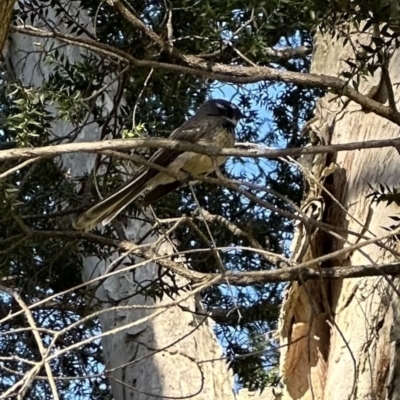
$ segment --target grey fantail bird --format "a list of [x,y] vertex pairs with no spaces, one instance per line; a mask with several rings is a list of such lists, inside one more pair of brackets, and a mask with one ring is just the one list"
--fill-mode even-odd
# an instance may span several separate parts
[[[133,177],[120,188],[79,216],[73,224],[76,229],[92,230],[100,222],[105,225],[112,221],[124,208],[144,193],[143,206],[155,203],[169,193],[181,186],[183,182],[177,180],[172,176],[157,170],[142,166],[135,173]],[[210,144],[220,147],[233,147],[235,143],[235,128],[238,122],[244,116],[236,105],[223,99],[212,99],[205,102],[198,110],[196,114],[171,133],[170,139],[181,140],[198,144]],[[186,172],[192,175],[207,175],[215,170],[215,164],[219,165],[223,164],[227,157],[223,156],[217,156],[216,163],[207,155],[170,149],[159,149],[149,160],[154,163],[169,169],[172,173],[180,171]]]

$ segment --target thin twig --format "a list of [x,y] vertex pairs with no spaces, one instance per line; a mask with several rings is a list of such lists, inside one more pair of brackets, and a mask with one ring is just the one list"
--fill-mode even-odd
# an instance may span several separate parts
[[34,157],[36,158],[29,159],[13,167],[1,174],[0,175],[0,180],[5,178],[6,177],[23,168],[29,165],[44,159],[44,157]]
[[92,100],[98,96],[103,92],[115,82],[130,69],[129,68],[127,65],[123,70],[119,73],[109,82],[103,86],[98,90],[88,97],[83,99],[82,101],[87,102],[91,100]]
[[[13,290],[9,290],[9,293],[12,295],[19,305],[24,313],[27,319],[40,353],[42,357],[42,360],[36,364],[34,368],[27,374],[22,386],[20,390],[20,395],[23,399],[26,393],[35,377],[44,365],[46,372],[49,384],[51,388],[53,399],[59,400],[58,392],[52,371],[49,362],[47,358],[49,354],[51,347],[46,350],[44,346],[32,314],[20,295]],[[3,287],[3,290],[7,290],[7,289]]]
[[143,94],[154,71],[154,69],[152,68],[146,78],[142,88],[135,102],[135,104],[133,110],[132,127],[132,131],[135,131],[136,125],[136,121],[135,123],[136,118],[136,114],[138,105],[141,98]]

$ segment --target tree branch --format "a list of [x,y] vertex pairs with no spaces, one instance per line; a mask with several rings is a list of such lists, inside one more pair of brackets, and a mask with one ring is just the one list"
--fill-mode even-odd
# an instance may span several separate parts
[[[129,22],[145,34],[161,48],[176,57],[186,62],[202,62],[202,55],[187,55],[175,48],[168,42],[164,40],[148,27],[126,7],[122,1],[118,0],[105,0],[112,6]],[[268,47],[263,50],[264,54],[271,58],[271,60],[286,60],[299,58],[303,58],[311,54],[313,48],[304,46],[300,46],[295,48],[289,47],[278,49],[268,48]],[[203,58],[210,58],[210,56],[214,56],[220,54],[222,50],[218,50],[217,52],[208,54]],[[224,48],[228,47],[233,44],[229,42]],[[236,31],[234,35],[239,34]]]
[[65,43],[88,49],[108,57],[113,57],[129,63],[133,66],[162,69],[179,73],[195,75],[224,82],[239,83],[255,83],[261,81],[278,81],[312,87],[320,87],[349,98],[364,108],[393,122],[400,126],[400,113],[360,93],[346,84],[342,79],[330,76],[323,75],[309,74],[280,70],[264,66],[251,66],[229,65],[207,61],[195,56],[185,55],[180,57],[188,66],[184,65],[148,60],[140,60],[121,50],[109,45],[93,40],[63,33],[46,31],[30,26],[12,26],[13,31],[37,37],[53,38]]
[[[338,267],[323,268],[319,270],[313,267],[294,267],[265,271],[258,271],[244,272],[228,271],[224,274],[208,273],[203,273],[188,269],[182,264],[175,262],[170,259],[171,255],[166,255],[158,257],[154,256],[154,252],[150,250],[151,244],[147,246],[138,246],[131,242],[127,241],[121,241],[95,234],[73,231],[32,231],[31,236],[42,237],[61,238],[75,240],[85,240],[96,243],[117,248],[125,252],[129,252],[150,262],[154,262],[193,282],[202,283],[206,281],[215,280],[215,284],[225,284],[227,279],[232,286],[249,286],[254,284],[267,283],[277,283],[282,282],[321,279],[334,279],[355,278],[387,275],[396,276],[400,275],[400,263],[394,263],[375,265],[361,265]],[[216,280],[219,275],[220,278]]]
[[[247,306],[237,307],[239,308],[233,307],[230,309],[213,307],[209,311],[204,309],[204,314],[209,313],[208,315],[217,323],[223,325],[236,325],[242,326],[249,323],[260,320],[262,318],[269,321],[277,320],[278,316],[278,311],[279,309],[277,304],[271,304],[270,300],[266,299]],[[242,316],[238,319],[238,312]]]
[[302,58],[306,57],[312,53],[312,48],[305,46],[299,46],[297,47],[287,47],[279,49],[270,48],[266,48],[263,50],[264,54],[268,56],[271,61],[288,60]]
[[158,148],[172,149],[182,151],[187,151],[214,156],[220,155],[242,157],[276,159],[289,156],[293,157],[310,154],[333,153],[343,151],[352,151],[364,149],[391,147],[400,147],[400,139],[388,139],[354,142],[332,145],[303,147],[299,148],[279,149],[274,149],[266,148],[262,146],[254,148],[242,148],[249,146],[246,144],[237,143],[235,148],[222,148],[210,145],[197,144],[169,139],[159,138],[136,138],[134,139],[122,139],[102,141],[72,143],[32,148],[16,148],[0,150],[0,161],[4,161],[16,159],[27,159],[37,157],[55,157],[62,154],[77,152],[86,152],[90,153],[103,152],[107,150],[127,150],[141,148]]

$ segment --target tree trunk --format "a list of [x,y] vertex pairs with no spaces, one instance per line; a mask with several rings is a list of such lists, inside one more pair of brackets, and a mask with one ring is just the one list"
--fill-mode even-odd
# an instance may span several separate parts
[[[281,352],[280,369],[285,381],[283,399],[400,399],[399,352],[397,343],[400,338],[399,297],[391,286],[398,287],[398,279],[372,278],[311,282],[290,285],[287,289],[281,315],[280,330]],[[338,204],[310,179],[310,191],[303,205],[304,211],[320,220],[370,238],[387,233],[384,228],[394,224],[389,217],[398,214],[399,210],[395,203],[389,206],[385,203],[376,204],[367,196],[371,191],[368,185],[379,188],[379,184],[399,187],[400,155],[394,148],[384,148],[349,152],[341,152],[333,156],[320,156],[314,159],[311,169],[315,179],[338,200]],[[335,144],[376,139],[398,138],[400,133],[398,126],[372,113],[366,113],[356,104],[329,93],[318,101],[315,113],[316,119],[309,128],[313,135],[318,137],[320,144],[328,143]],[[359,43],[369,44],[370,36],[355,33],[346,45],[342,39],[334,39],[328,34],[318,34],[315,40],[312,73],[336,76],[350,69],[344,60],[354,58],[354,49],[361,50]],[[366,240],[345,232],[340,232],[341,240],[319,230],[313,232],[307,231],[309,241],[305,240],[306,230],[300,226],[293,248],[295,261],[301,263]],[[372,244],[357,250],[344,252],[333,260],[314,265],[315,269],[333,266],[358,265],[398,261],[398,257],[390,249],[397,250],[397,244],[385,250],[378,244]],[[383,103],[388,103],[388,91],[380,68],[373,76],[362,78],[359,91]],[[399,83],[400,79],[400,51],[392,49],[388,69],[391,85],[397,103],[400,95]],[[335,171],[325,179],[326,171]],[[321,213],[315,212],[315,205]]]
[[5,45],[8,33],[10,24],[12,19],[13,10],[16,0],[2,0],[0,3],[0,22],[1,20],[0,29],[0,53],[3,49],[4,45]]
[[[189,397],[195,399],[221,399],[247,398],[247,390],[239,397],[234,395],[232,375],[225,360],[221,360],[222,352],[216,340],[210,321],[184,310],[195,311],[195,301],[193,296],[178,305],[168,307],[165,312],[144,322],[140,322],[141,319],[157,313],[160,309],[148,309],[144,307],[161,306],[172,302],[171,298],[160,302],[154,302],[142,296],[135,296],[139,286],[158,279],[159,267],[150,262],[140,268],[107,279],[97,291],[96,297],[100,302],[100,306],[106,309],[116,304],[120,306],[132,306],[132,309],[109,312],[101,315],[100,320],[103,333],[119,328],[137,321],[140,323],[103,338],[104,362],[115,399],[131,399],[140,400],[157,398],[172,398]],[[38,51],[37,42],[41,42],[45,50],[51,47],[52,41],[18,34],[13,34],[13,47],[10,55],[15,75],[26,86],[41,86],[51,71],[51,66],[42,62],[42,56]],[[92,171],[95,156],[81,153],[61,157],[65,168],[74,179]],[[86,282],[102,274],[109,268],[111,260],[106,264],[95,257],[84,259],[83,277]],[[137,221],[128,226],[124,233],[130,241],[143,235],[150,227]],[[83,129],[78,141],[95,141],[100,139],[100,132],[92,125]],[[78,60],[84,52],[76,47],[68,46],[62,50],[72,64]],[[52,127],[59,137],[64,137],[73,129],[73,125],[64,122]],[[111,112],[116,89],[114,84],[107,89],[105,102]],[[171,244],[164,243],[159,251],[164,254],[173,252]],[[59,21],[62,16],[58,16],[50,9],[48,18]],[[83,11],[79,15],[83,24],[90,22]],[[66,2],[66,7],[78,7],[80,2]],[[269,398],[266,390],[263,395],[263,399]],[[57,23],[57,27],[62,30],[62,23]],[[155,237],[147,239],[153,241]]]

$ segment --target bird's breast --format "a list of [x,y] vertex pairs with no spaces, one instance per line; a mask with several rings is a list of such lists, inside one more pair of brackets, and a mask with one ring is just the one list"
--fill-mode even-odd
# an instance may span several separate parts
[[[192,174],[193,175],[198,175],[207,174],[215,170],[215,166],[212,158],[207,155],[200,154],[189,152],[185,152],[178,156],[176,160],[170,165],[171,168],[177,170],[183,170]],[[214,132],[210,132],[204,137],[198,141],[199,144],[212,145],[219,147],[233,147],[235,143],[235,139],[234,132],[223,128],[214,129]],[[228,157],[225,156],[220,156],[215,158],[215,162],[218,166],[224,163]]]
[[219,147],[233,147],[235,143],[235,134],[233,130],[222,128],[216,130],[213,139],[209,140],[207,140],[208,144],[212,144]]

